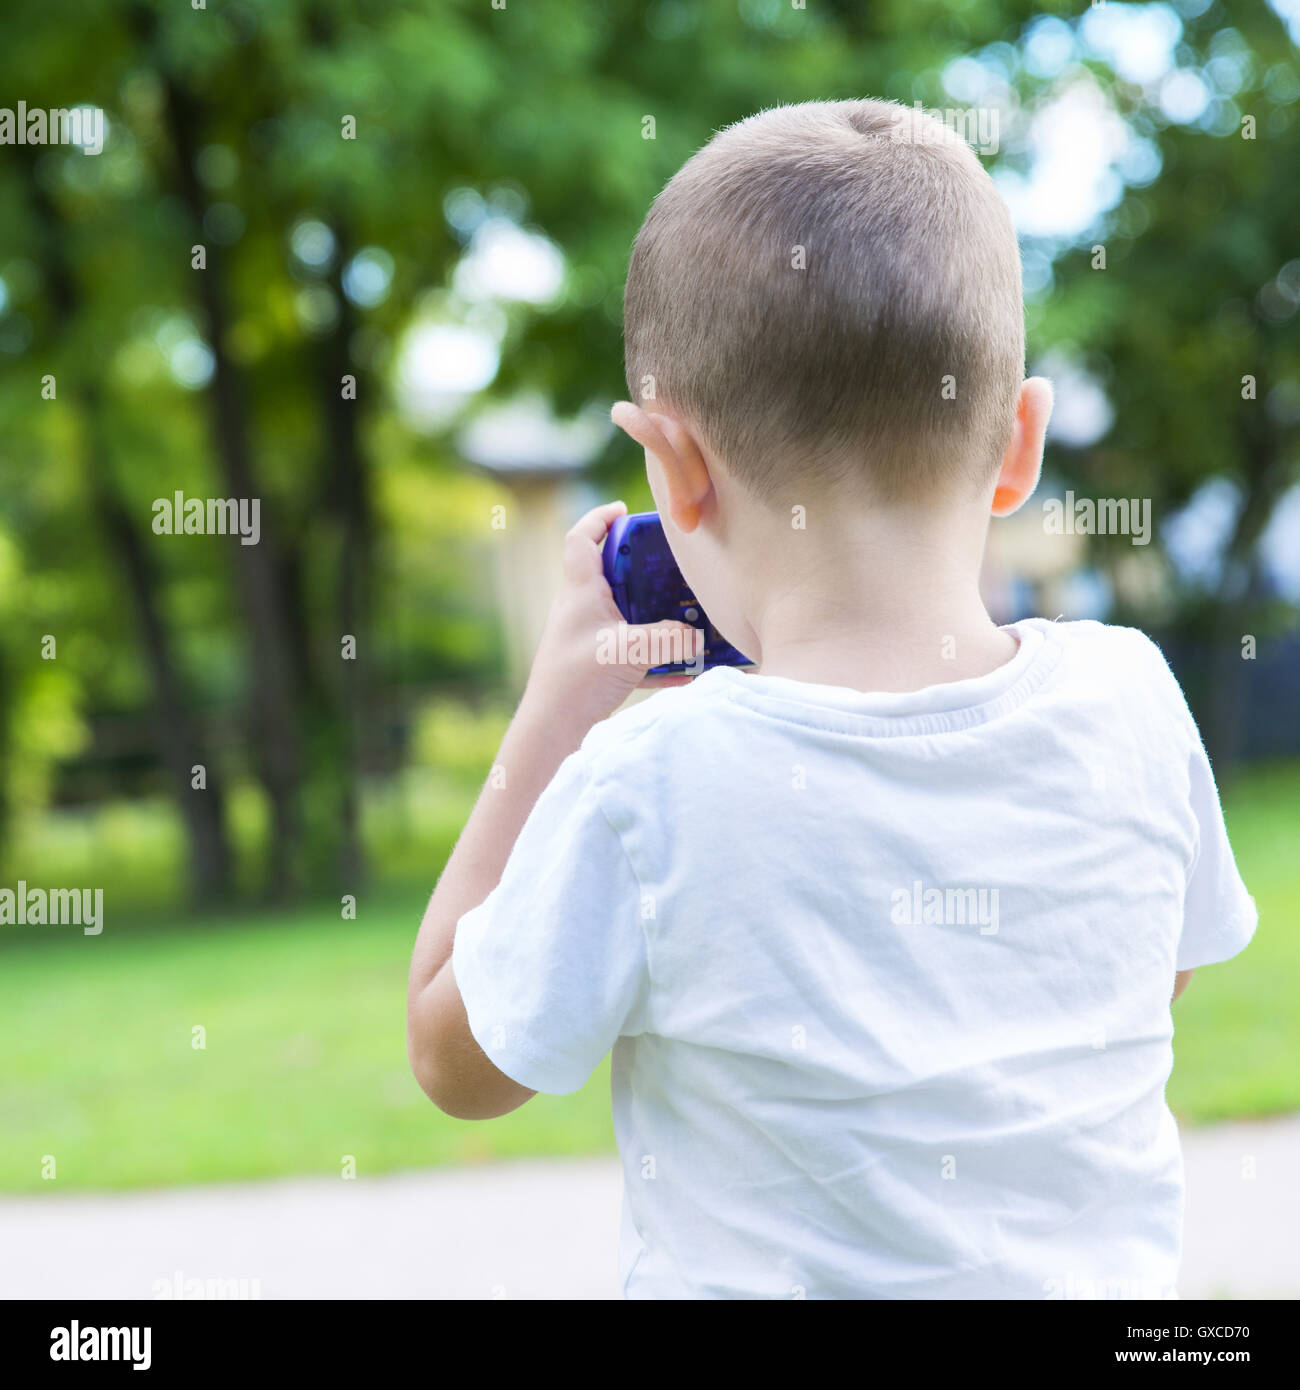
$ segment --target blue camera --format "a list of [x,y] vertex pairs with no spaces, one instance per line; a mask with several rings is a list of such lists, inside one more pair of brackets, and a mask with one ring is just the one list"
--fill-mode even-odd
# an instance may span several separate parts
[[[751,661],[722,638],[685,582],[668,545],[658,513],[650,512],[623,516],[614,522],[607,535],[603,550],[603,571],[620,613],[629,624],[648,624],[675,619],[705,631],[704,667],[753,665]],[[699,668],[679,663],[652,667],[651,674],[682,674]]]

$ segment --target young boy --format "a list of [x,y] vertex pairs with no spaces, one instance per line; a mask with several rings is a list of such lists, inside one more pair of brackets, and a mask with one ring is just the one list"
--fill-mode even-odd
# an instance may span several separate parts
[[847,101],[774,108],[720,132],[664,188],[636,239],[625,299],[628,402],[613,418],[644,449],[650,485],[681,571],[724,636],[758,663],[756,675],[721,667],[613,716],[646,668],[599,664],[619,617],[601,573],[600,546],[621,502],[588,513],[566,539],[565,578],[497,766],[431,899],[414,953],[408,1011],[411,1064],[428,1095],[452,1116],[497,1117],[541,1092],[574,1092],[611,1048],[614,1119],[626,1180],[622,1272],[628,1297],[1170,1297],[1180,1258],[1182,1175],[1177,1129],[1163,1094],[1172,1063],[1171,1003],[1195,967],[1229,959],[1251,939],[1257,915],[1233,862],[1207,757],[1174,677],[1143,634],[1090,622],[991,622],[976,587],[989,518],[1014,512],[1034,490],[1052,398],[1047,381],[1025,379],[1018,245],[1004,207],[973,153],[939,124],[882,102]]

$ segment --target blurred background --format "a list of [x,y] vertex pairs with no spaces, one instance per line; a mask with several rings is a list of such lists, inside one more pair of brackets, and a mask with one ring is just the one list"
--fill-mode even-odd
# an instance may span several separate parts
[[[209,0],[205,6],[137,0],[69,18],[34,0],[8,0],[0,107],[103,108],[104,147],[0,145],[0,887],[103,889],[103,932],[0,924],[0,1192],[45,1195],[291,1177],[329,1180],[530,1155],[563,1158],[612,1152],[605,1071],[574,1098],[541,1098],[493,1125],[465,1125],[435,1113],[408,1074],[404,1042],[405,966],[422,907],[493,757],[554,581],[558,538],[579,510],[612,496],[649,508],[639,457],[608,425],[609,404],[622,396],[621,288],[632,237],[658,188],[720,126],[775,103],[874,95],[934,109],[996,113],[996,148],[981,149],[1022,238],[1031,370],[1054,378],[1058,402],[1041,498],[1149,499],[1150,538],[1053,534],[1040,500],[994,528],[985,583],[995,616],[1093,617],[1140,626],[1160,642],[1188,691],[1223,789],[1230,833],[1263,925],[1243,958],[1200,977],[1181,1004],[1171,1103],[1187,1126],[1300,1112],[1300,1018],[1293,1005],[1300,944],[1300,48],[1300,0],[1206,0],[1062,5],[991,0],[656,0],[601,7],[479,0]],[[260,498],[260,541],[156,530],[157,506],[182,498]]]

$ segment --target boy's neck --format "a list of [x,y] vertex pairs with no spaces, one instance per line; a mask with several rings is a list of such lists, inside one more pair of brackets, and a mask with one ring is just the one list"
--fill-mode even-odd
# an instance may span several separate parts
[[908,514],[840,515],[807,532],[769,538],[780,546],[755,595],[750,620],[759,642],[761,674],[866,691],[905,692],[987,674],[1013,659],[1018,640],[991,621],[977,587],[988,521],[968,508],[941,514],[921,507]]

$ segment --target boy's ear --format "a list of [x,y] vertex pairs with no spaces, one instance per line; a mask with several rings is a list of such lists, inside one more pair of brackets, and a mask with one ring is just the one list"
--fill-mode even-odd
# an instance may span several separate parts
[[662,486],[654,490],[656,495],[666,497],[671,520],[679,531],[690,532],[696,529],[705,502],[713,486],[708,465],[701,448],[691,432],[674,418],[665,414],[649,414],[633,403],[624,401],[616,404],[611,411],[611,420],[647,451],[647,470],[657,465],[658,481]]
[[1026,380],[1021,386],[1012,437],[1003,458],[995,489],[991,510],[994,516],[1006,516],[1016,511],[1033,492],[1039,480],[1046,432],[1052,409],[1054,392],[1051,383],[1046,378],[1034,377]]

